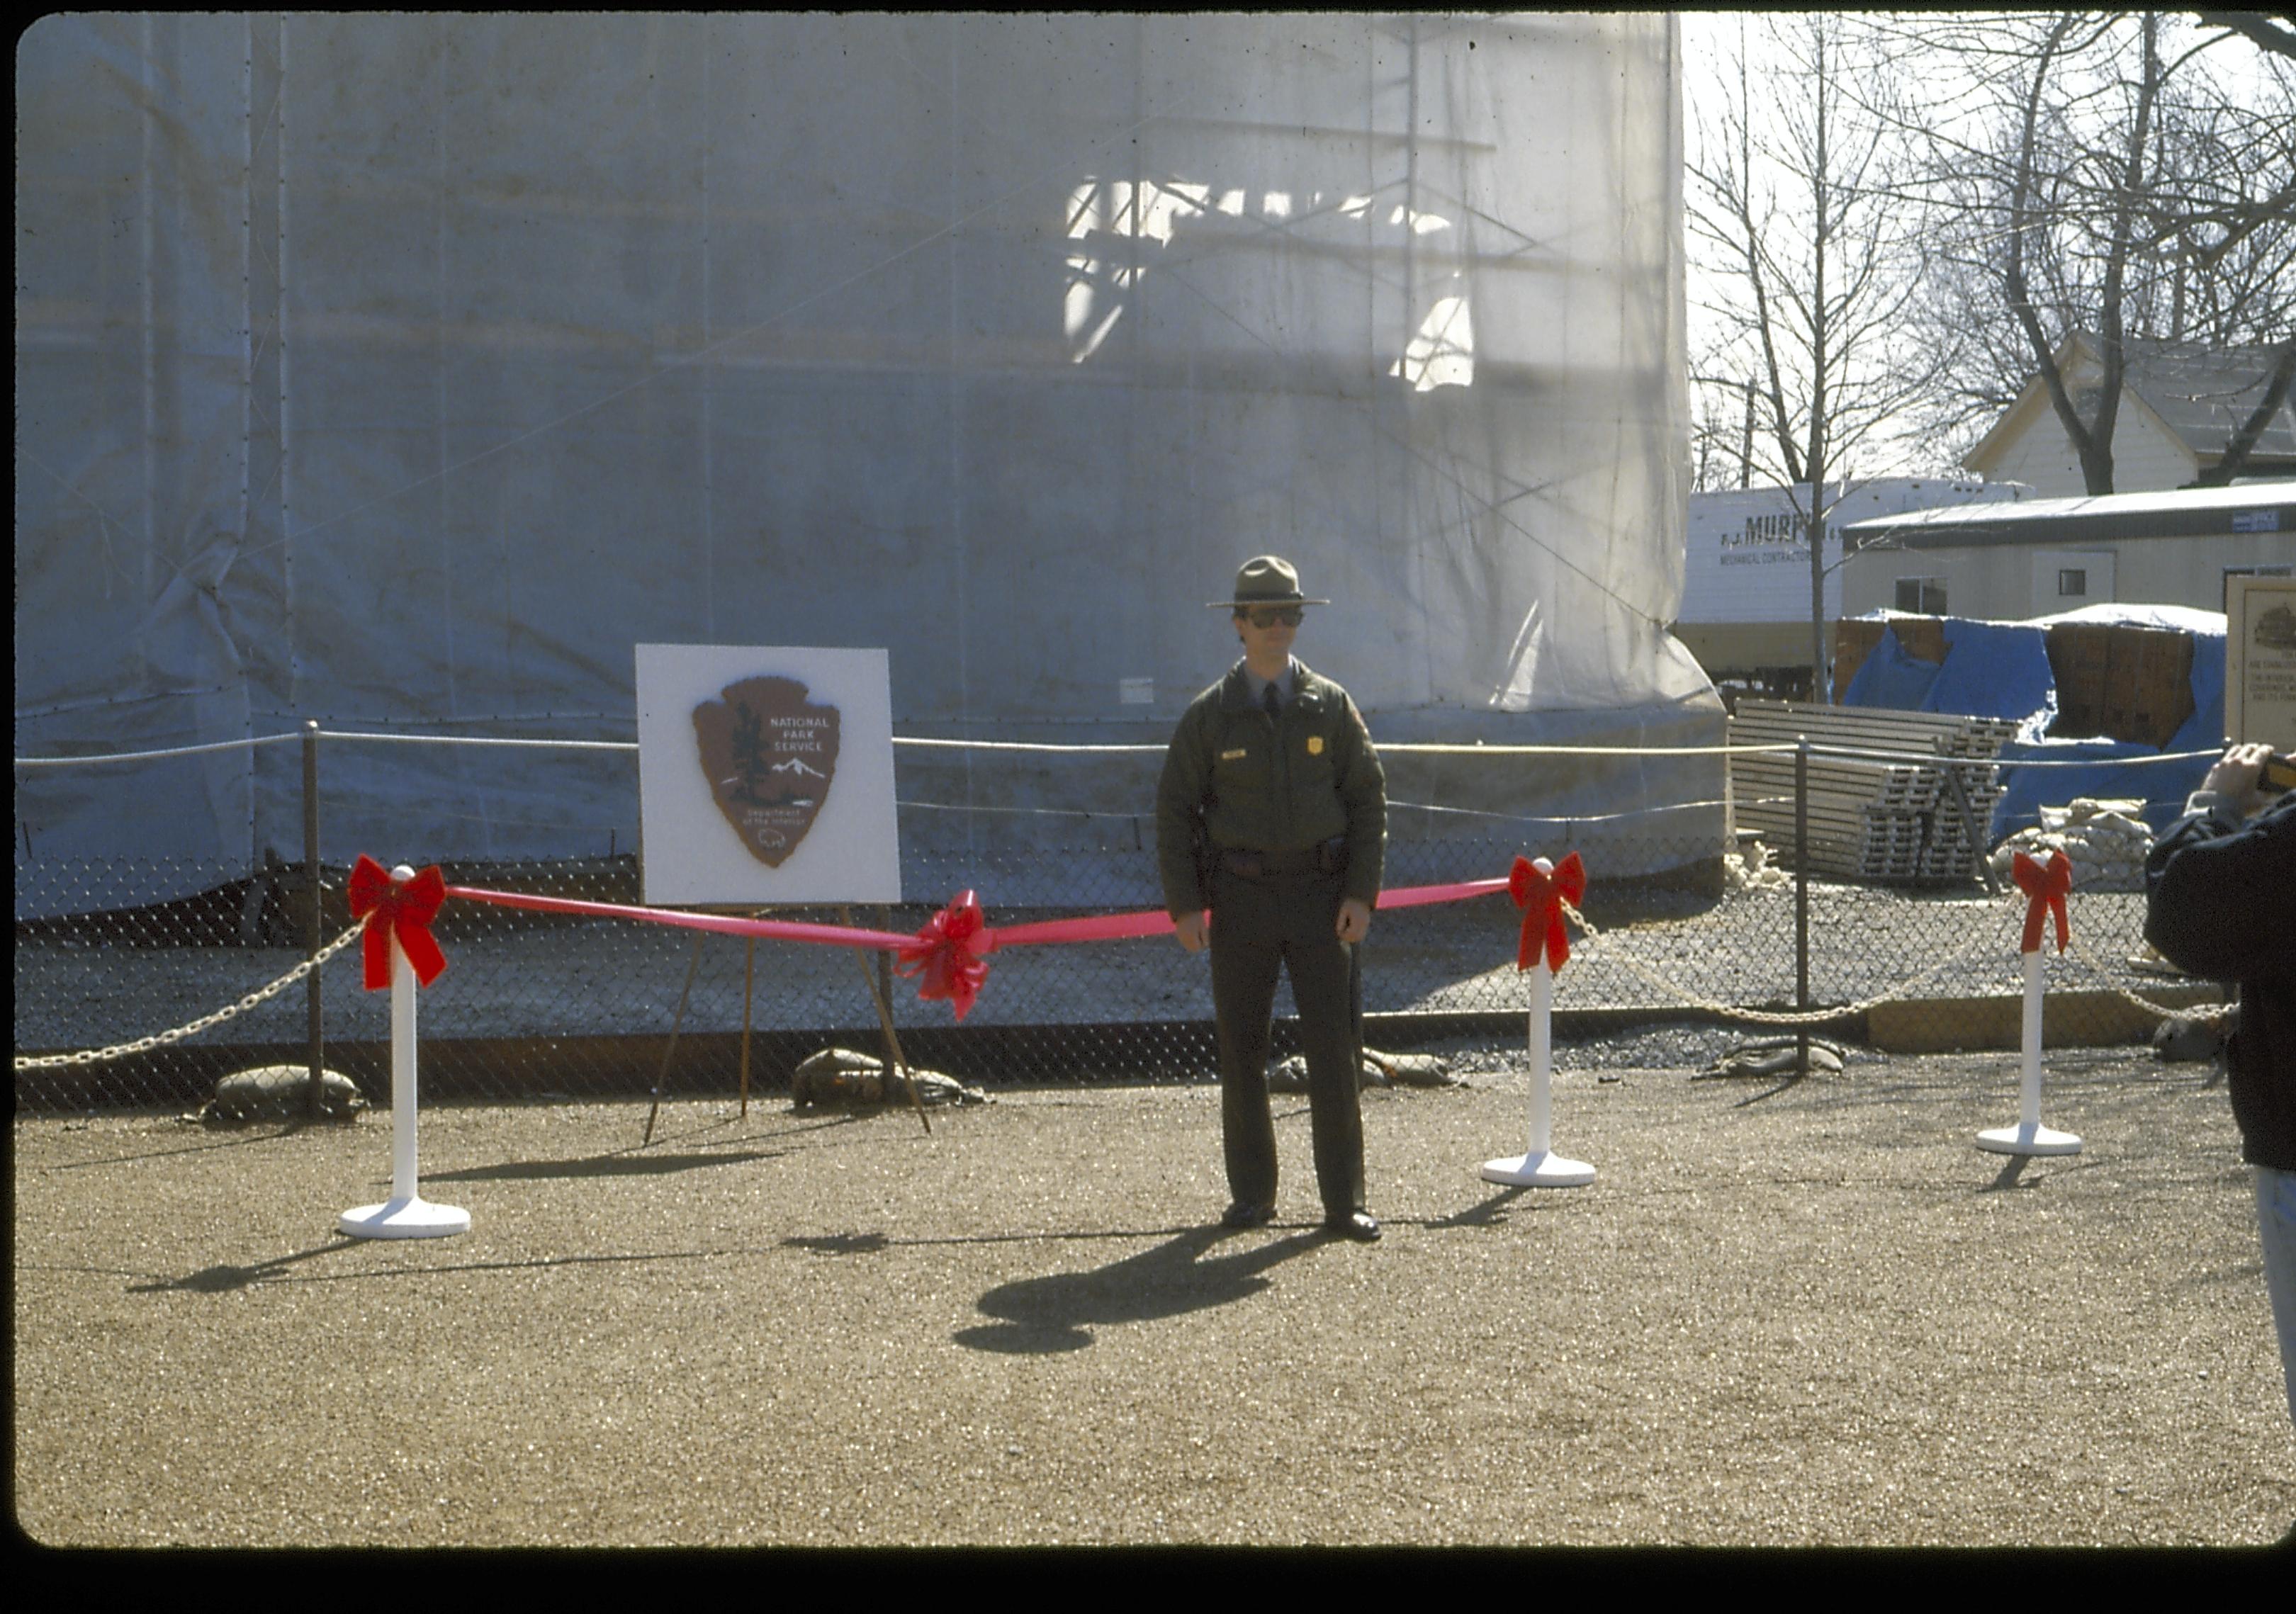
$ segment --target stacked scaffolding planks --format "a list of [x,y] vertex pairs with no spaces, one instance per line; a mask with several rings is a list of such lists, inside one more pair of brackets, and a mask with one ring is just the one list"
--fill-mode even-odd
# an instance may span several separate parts
[[[1937,713],[1742,700],[1728,725],[1732,746],[1788,745],[1806,737],[1814,749],[1808,766],[1809,864],[1812,873],[1894,884],[1945,882],[1975,878],[1991,813],[2001,793],[1995,758],[2019,725],[2007,720]],[[1729,771],[1736,826],[1760,834],[1789,865],[1796,856],[1795,756],[1783,751],[1731,755]],[[1970,812],[1965,820],[1948,777],[1957,771]],[[1949,769],[1943,759],[1964,760],[1971,765]]]

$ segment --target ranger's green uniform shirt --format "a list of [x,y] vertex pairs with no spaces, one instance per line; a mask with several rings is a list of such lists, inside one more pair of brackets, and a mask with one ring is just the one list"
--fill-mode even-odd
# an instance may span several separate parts
[[1344,689],[1294,660],[1293,692],[1275,720],[1251,698],[1241,660],[1223,680],[1198,695],[1181,719],[1168,750],[1158,793],[1158,846],[1161,882],[1168,913],[1175,918],[1209,907],[1210,896],[1196,853],[1200,833],[1211,848],[1292,852],[1345,836],[1348,854],[1342,896],[1374,904],[1382,885],[1386,807],[1383,772],[1364,720]]

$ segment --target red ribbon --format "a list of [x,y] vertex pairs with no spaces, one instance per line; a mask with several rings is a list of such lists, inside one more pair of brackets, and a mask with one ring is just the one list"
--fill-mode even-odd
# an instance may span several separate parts
[[[990,928],[972,892],[965,892],[914,936],[851,927],[745,918],[448,885],[440,887],[444,896],[489,904],[589,918],[629,920],[744,937],[881,949],[898,954],[904,976],[922,976],[920,996],[951,1000],[960,1020],[977,998],[988,972],[985,956],[1004,946],[1114,940],[1170,934],[1175,923],[1162,910],[1043,921]],[[1374,905],[1386,910],[1463,900],[1511,889],[1510,880],[1496,879],[1382,890]],[[354,875],[355,890],[391,894],[387,878],[376,865],[373,876]],[[378,930],[370,932],[369,946],[381,946]],[[387,945],[381,954],[387,970]]]
[[898,974],[920,977],[919,995],[925,1000],[944,999],[951,1002],[957,1020],[962,1022],[977,998],[989,969],[981,954],[995,949],[996,941],[972,890],[965,890],[939,912],[909,941],[898,949]]
[[1574,850],[1550,874],[1541,872],[1529,858],[1516,857],[1507,882],[1511,896],[1524,914],[1518,951],[1518,971],[1531,969],[1544,953],[1552,969],[1559,972],[1570,955],[1569,939],[1562,911],[1562,899],[1576,906],[1585,894],[1587,879],[1581,858]]
[[2021,954],[2041,949],[2045,914],[2054,918],[2058,952],[2065,951],[2069,936],[2066,898],[2071,886],[2071,864],[2062,849],[2051,849],[2045,863],[2019,851],[2013,856],[2013,874],[2015,885],[2028,895],[2029,902],[2021,944]]
[[592,918],[632,920],[726,935],[895,950],[913,939],[908,934],[793,922],[747,919],[732,916],[563,898],[448,884],[444,890],[447,897],[536,911]]
[[429,986],[446,968],[447,961],[429,929],[447,894],[442,874],[436,865],[428,866],[401,886],[372,857],[362,853],[352,870],[347,892],[352,916],[366,922],[362,945],[366,990],[386,989],[391,982],[390,940],[395,936],[421,985]]

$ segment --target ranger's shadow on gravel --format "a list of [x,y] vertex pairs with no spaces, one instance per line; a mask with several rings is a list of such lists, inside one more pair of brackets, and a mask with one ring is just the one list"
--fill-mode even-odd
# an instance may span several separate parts
[[956,1331],[954,1342],[970,1348],[1008,1354],[1046,1354],[1080,1349],[1094,1343],[1093,1327],[1169,1317],[1239,1300],[1271,1287],[1267,1270],[1325,1241],[1318,1232],[1305,1232],[1225,1255],[1207,1257],[1209,1249],[1227,1235],[1218,1227],[1190,1228],[1149,1250],[1089,1271],[1055,1274],[1016,1281],[990,1290],[978,1301],[978,1309],[997,1322]]

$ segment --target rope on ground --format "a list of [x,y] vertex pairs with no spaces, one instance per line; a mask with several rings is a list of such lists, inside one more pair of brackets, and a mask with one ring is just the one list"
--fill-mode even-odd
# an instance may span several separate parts
[[276,980],[242,997],[236,1003],[184,1026],[107,1048],[44,1056],[15,1056],[12,1065],[15,1071],[94,1064],[127,1056],[180,1041],[210,1028],[264,1003],[321,966],[359,938],[365,927],[363,923],[356,924],[320,951]]

